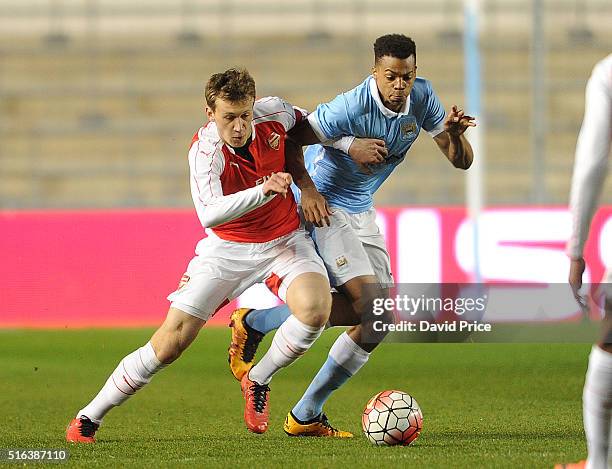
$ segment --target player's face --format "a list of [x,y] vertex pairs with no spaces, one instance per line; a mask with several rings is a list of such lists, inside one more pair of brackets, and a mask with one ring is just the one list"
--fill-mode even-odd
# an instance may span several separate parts
[[227,144],[233,147],[239,147],[243,146],[251,135],[252,131],[253,108],[254,100],[250,99],[240,102],[232,102],[218,97],[215,101],[215,109],[214,111],[207,106],[206,110],[208,118],[216,123],[217,128],[220,138]]
[[373,75],[375,79],[382,102],[386,107],[395,112],[401,111],[404,107],[416,79],[416,68],[415,56],[411,56],[405,59],[400,59],[395,57],[387,56],[380,57],[373,69]]

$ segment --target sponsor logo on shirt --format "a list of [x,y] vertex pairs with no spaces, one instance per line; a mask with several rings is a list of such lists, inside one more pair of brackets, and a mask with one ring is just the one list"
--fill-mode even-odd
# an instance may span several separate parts
[[264,183],[269,179],[270,179],[271,175],[272,174],[265,176],[264,176],[260,178],[255,181],[255,185],[260,185]]

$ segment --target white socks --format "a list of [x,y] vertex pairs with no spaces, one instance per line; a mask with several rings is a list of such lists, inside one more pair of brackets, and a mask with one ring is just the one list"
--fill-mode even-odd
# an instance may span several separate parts
[[370,354],[364,350],[353,341],[346,331],[338,337],[329,351],[329,355],[336,363],[342,367],[352,375],[356,374],[359,370],[368,361]]
[[95,423],[99,424],[107,412],[113,407],[119,405],[150,381],[153,375],[165,366],[157,358],[150,342],[128,355],[122,360],[93,400],[84,408],[78,412],[77,417],[86,416]]
[[250,379],[260,384],[268,384],[275,373],[279,370],[291,364],[306,352],[323,331],[324,327],[315,327],[307,325],[298,320],[295,316],[291,315],[278,329],[275,334],[271,345],[269,349],[262,359],[250,370],[249,375]]
[[597,346],[593,346],[590,356],[583,394],[583,416],[588,450],[587,469],[606,469],[608,465],[608,459],[612,405],[612,353],[608,353]]

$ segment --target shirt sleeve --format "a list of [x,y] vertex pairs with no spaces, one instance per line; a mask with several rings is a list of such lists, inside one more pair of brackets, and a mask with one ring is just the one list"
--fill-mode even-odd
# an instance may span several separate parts
[[309,114],[307,110],[299,107],[297,106],[293,106],[294,112],[295,114],[296,122],[299,122],[307,118],[308,114]]
[[254,187],[228,195],[223,195],[220,177],[224,169],[224,157],[217,145],[212,145],[199,141],[193,145],[190,154],[190,168],[194,200],[198,209],[198,215],[204,228],[211,228],[238,218],[270,201],[275,195],[265,196],[263,192],[263,185],[258,185]]
[[325,146],[330,146],[347,154],[349,154],[350,147],[355,139],[355,136],[347,136],[337,139],[325,144]]
[[281,123],[286,131],[287,131],[294,127],[297,122],[302,119],[302,110],[299,108],[295,108],[290,104],[281,98],[277,97],[266,97],[256,101],[255,106],[254,121],[273,120]]
[[586,86],[585,112],[581,129],[579,133],[576,150],[570,197],[570,209],[572,216],[572,233],[567,245],[567,254],[573,258],[582,257],[584,246],[588,237],[590,226],[604,183],[607,172],[608,159],[612,134],[612,85],[608,76],[604,73],[604,69],[596,66]]
[[342,93],[331,101],[327,103],[320,104],[313,113],[308,115],[308,120],[315,133],[322,143],[326,143],[337,139],[343,136],[354,135],[352,123],[350,118],[351,112],[347,97],[347,93]]
[[433,138],[444,130],[444,125],[445,111],[438,97],[432,87],[430,82],[427,82],[427,96],[426,113],[422,128],[426,130]]

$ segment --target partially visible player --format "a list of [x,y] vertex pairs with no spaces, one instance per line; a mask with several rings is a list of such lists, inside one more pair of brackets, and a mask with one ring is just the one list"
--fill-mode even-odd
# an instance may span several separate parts
[[[579,290],[582,286],[582,278],[585,268],[583,252],[591,224],[606,177],[612,136],[612,54],[595,65],[586,87],[586,97],[584,117],[577,143],[570,199],[570,207],[573,219],[572,235],[567,246],[567,252],[571,259],[569,281],[577,300],[581,305],[586,303]],[[576,464],[560,465],[556,467],[599,469],[608,469],[610,454],[609,447],[612,403],[612,290],[612,266],[608,266],[608,270],[601,285],[605,296],[605,315],[603,321],[603,333],[600,341],[594,345],[590,354],[583,394],[583,417],[588,449],[588,460]]]
[[[78,412],[67,428],[66,439],[71,442],[94,442],[94,435],[107,412],[122,403],[149,382],[155,373],[178,358],[196,337],[202,326],[220,308],[255,283],[262,282],[287,302],[292,314],[278,330],[267,353],[257,365],[244,375],[241,384],[245,399],[244,417],[249,430],[258,433],[266,431],[268,424],[269,382],[274,374],[303,355],[321,333],[329,315],[331,302],[330,287],[324,265],[316,252],[312,240],[300,225],[296,204],[290,188],[292,177],[286,170],[286,160],[301,158],[301,148],[292,146],[286,148],[286,134],[302,116],[281,98],[271,97],[255,101],[255,82],[246,70],[231,69],[211,76],[206,86],[206,111],[210,122],[195,134],[189,152],[191,192],[198,216],[209,236],[200,241],[177,290],[167,297],[172,302],[165,321],[146,344],[123,359],[91,402]],[[297,148],[300,153],[290,155]]]
[[[284,429],[290,435],[347,437],[351,434],[330,429],[322,407],[331,394],[364,366],[378,342],[364,337],[364,329],[360,323],[369,299],[363,291],[384,293],[383,286],[393,283],[389,257],[383,237],[376,224],[372,198],[374,193],[401,162],[422,129],[428,132],[446,158],[457,168],[468,169],[474,156],[471,147],[463,135],[467,128],[476,125],[474,119],[455,106],[447,115],[429,81],[416,76],[416,44],[404,35],[392,34],[379,37],[374,44],[374,65],[371,75],[355,88],[339,95],[331,102],[319,105],[306,121],[292,130],[293,137],[303,144],[324,143],[310,146],[305,154],[307,168],[318,190],[328,201],[333,210],[330,227],[320,222],[313,235],[317,248],[325,263],[332,285],[340,293],[333,295],[331,323],[335,325],[355,325],[336,339],[327,360],[301,399],[287,416]],[[232,314],[232,341],[229,359],[232,372],[238,378],[249,369],[258,343],[264,334],[280,325],[289,313],[285,305],[265,310],[239,309]],[[301,193],[302,206],[310,203],[309,194]]]

